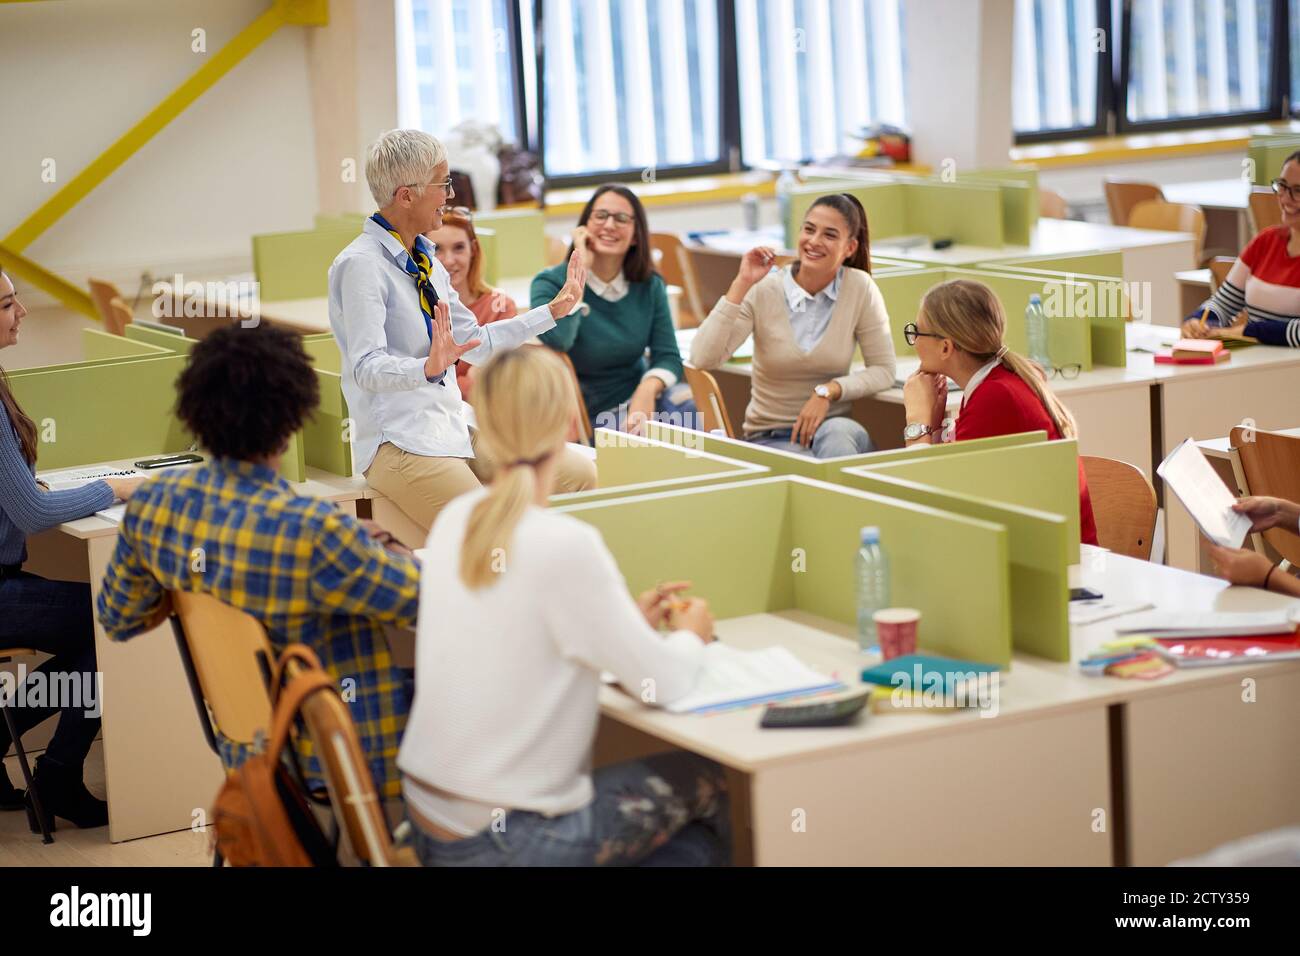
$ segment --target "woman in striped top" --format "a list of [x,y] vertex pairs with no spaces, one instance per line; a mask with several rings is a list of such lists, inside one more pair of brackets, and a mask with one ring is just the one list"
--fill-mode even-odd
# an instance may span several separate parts
[[1263,230],[1252,239],[1233,265],[1227,277],[1207,304],[1209,311],[1203,326],[1200,311],[1183,322],[1183,334],[1188,338],[1225,337],[1224,329],[1228,328],[1267,344],[1300,347],[1300,150],[1286,158],[1279,178],[1271,183],[1281,211],[1282,225]]
[[[27,536],[91,514],[131,495],[143,478],[96,481],[77,489],[55,492],[42,489],[35,477],[37,431],[34,422],[22,411],[0,369],[0,547],[0,647],[32,648],[52,656],[31,674],[19,696],[5,703],[19,736],[61,711],[58,726],[43,755],[36,761],[35,784],[47,816],[66,818],[81,828],[107,824],[107,804],[91,795],[82,782],[82,765],[101,723],[96,710],[102,702],[94,681],[96,667],[90,587],[87,583],[48,580],[23,570]],[[18,300],[11,281],[0,268],[0,348],[16,344],[25,309]],[[39,831],[29,798],[13,786],[0,764],[0,810],[27,809],[32,831]],[[73,674],[84,699],[63,703],[44,700],[52,688],[72,686],[62,674]],[[0,721],[0,760],[12,744],[8,721]],[[85,687],[92,687],[93,700],[84,696]]]

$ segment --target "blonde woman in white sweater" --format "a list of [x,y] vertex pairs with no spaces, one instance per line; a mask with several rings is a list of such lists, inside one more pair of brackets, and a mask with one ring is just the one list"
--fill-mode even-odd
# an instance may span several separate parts
[[[724,364],[751,334],[754,339],[751,397],[744,419],[744,438],[758,443],[819,458],[865,453],[875,448],[864,426],[848,417],[850,402],[894,386],[896,360],[884,301],[869,273],[869,236],[865,210],[854,196],[844,193],[819,197],[810,208],[802,224],[797,246],[798,262],[772,273],[773,250],[761,246],[744,255],[735,280],[693,337],[690,360],[697,368],[712,369]],[[866,368],[850,372],[856,345],[861,351]]]
[[422,567],[416,655],[416,692],[398,759],[417,854],[426,865],[702,865],[726,863],[730,858],[728,807],[722,770],[705,758],[679,751],[591,771],[602,671],[612,672],[631,693],[664,705],[691,691],[712,636],[713,619],[704,600],[681,598],[682,583],[662,585],[634,600],[597,530],[574,518],[547,510],[548,496],[575,412],[570,381],[559,359],[545,348],[523,348],[499,355],[482,369],[475,386],[477,424],[500,465],[493,484],[455,499],[440,513],[431,530]]

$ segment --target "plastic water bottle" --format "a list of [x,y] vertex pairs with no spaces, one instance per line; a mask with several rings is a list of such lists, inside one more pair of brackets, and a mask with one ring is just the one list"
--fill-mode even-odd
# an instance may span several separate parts
[[873,616],[875,612],[891,606],[889,560],[880,544],[880,530],[875,525],[861,528],[861,545],[856,557],[858,590],[857,595],[858,640],[860,650],[866,650],[877,643],[876,631]]
[[1050,369],[1051,365],[1049,342],[1048,325],[1040,294],[1031,294],[1025,317],[1028,342],[1029,357],[1045,369]]
[[784,249],[789,250],[794,248],[794,237],[796,230],[795,224],[791,220],[791,212],[792,194],[797,182],[795,171],[791,168],[787,167],[782,170],[775,186],[775,191],[778,204],[778,210],[779,220],[782,226]]

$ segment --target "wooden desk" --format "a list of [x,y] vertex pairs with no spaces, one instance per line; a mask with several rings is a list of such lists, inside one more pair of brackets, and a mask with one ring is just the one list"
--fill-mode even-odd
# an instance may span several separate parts
[[[200,812],[207,815],[223,777],[219,760],[206,743],[169,623],[124,642],[109,641],[100,624],[97,603],[105,573],[116,547],[119,525],[96,515],[63,524],[29,539],[28,570],[55,579],[86,581],[90,584],[98,668],[103,678],[102,733],[109,817],[109,840],[116,842],[189,828]],[[309,480],[296,486],[301,492],[333,501],[351,513],[352,503],[361,497],[363,479],[339,477],[309,468]],[[129,459],[109,465],[129,468]]]
[[1174,275],[1179,285],[1180,302],[1179,311],[1184,318],[1199,310],[1211,294],[1211,278],[1209,268],[1180,271]]
[[[757,707],[705,717],[653,711],[615,689],[603,689],[597,764],[676,747],[702,754],[730,768],[741,857],[760,865],[1162,865],[1236,838],[1300,821],[1300,662],[1184,670],[1157,681],[1083,677],[1076,667],[1016,654],[993,718],[976,714],[866,715],[851,727],[782,732],[759,730]],[[1299,601],[1085,547],[1071,580],[1118,600],[1143,600],[1180,611],[1257,610],[1300,605]],[[719,638],[741,647],[786,646],[808,665],[853,684],[864,661],[847,626],[787,610],[717,622]],[[1114,635],[1115,620],[1073,629],[1072,650],[1076,660]],[[1242,703],[1242,680],[1255,680],[1256,702]]]

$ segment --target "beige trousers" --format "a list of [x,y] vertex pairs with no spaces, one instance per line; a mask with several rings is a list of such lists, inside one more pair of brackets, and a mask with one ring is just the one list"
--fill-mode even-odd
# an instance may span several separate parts
[[[487,453],[476,429],[470,428],[470,437],[476,458],[432,457],[408,453],[389,443],[382,444],[365,476],[370,485],[399,507],[409,518],[427,532],[443,507],[455,497],[473,490],[490,481],[496,464]],[[596,471],[594,462],[582,453],[566,446],[555,472],[553,493],[566,493],[588,490],[596,487]]]

